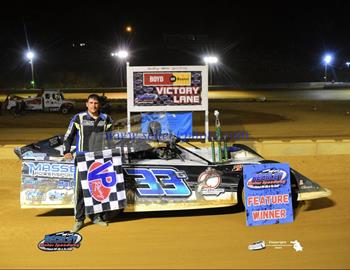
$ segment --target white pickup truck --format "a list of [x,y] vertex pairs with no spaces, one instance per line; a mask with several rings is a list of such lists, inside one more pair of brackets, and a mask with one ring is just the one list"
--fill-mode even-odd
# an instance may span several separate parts
[[74,106],[74,101],[69,100],[65,100],[63,94],[58,90],[44,90],[35,97],[22,98],[17,96],[9,96],[6,101],[6,109],[10,111],[15,111],[19,106],[22,110],[31,111],[59,111],[65,114],[69,113]]

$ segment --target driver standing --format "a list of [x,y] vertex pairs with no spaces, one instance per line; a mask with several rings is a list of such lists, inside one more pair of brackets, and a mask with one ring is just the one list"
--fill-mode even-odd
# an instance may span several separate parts
[[[64,157],[67,159],[73,159],[73,156],[71,152],[71,148],[74,138],[76,138],[76,154],[103,149],[102,140],[99,140],[104,133],[112,130],[113,123],[111,117],[106,114],[100,113],[100,107],[99,96],[95,94],[90,94],[86,102],[87,111],[76,114],[71,120],[65,136],[63,145],[64,149]],[[76,177],[75,196],[75,223],[71,232],[77,232],[84,226],[85,214],[85,207],[83,197],[82,189],[80,181]],[[92,223],[104,226],[109,225],[102,218],[101,212],[100,214],[91,215]]]

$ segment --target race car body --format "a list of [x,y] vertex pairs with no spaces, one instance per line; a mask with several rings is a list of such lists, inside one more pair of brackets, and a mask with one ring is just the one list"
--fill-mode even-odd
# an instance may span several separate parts
[[[213,149],[209,146],[199,147],[174,136],[153,139],[141,133],[132,137],[128,134],[112,133],[111,137],[113,142],[111,147],[123,149],[122,162],[122,168],[126,192],[127,203],[126,212],[193,209],[232,206],[238,204],[244,205],[243,195],[243,170],[245,165],[254,164],[278,163],[274,161],[267,161],[254,151],[245,145],[235,144],[229,147],[227,159],[216,162],[213,157]],[[51,138],[16,149],[15,153],[22,159],[22,175],[21,208],[73,208],[73,193],[75,168],[73,161],[63,160],[62,136],[56,136]],[[290,167],[290,175],[293,204],[296,205],[298,201],[315,199],[329,196],[332,193]]]

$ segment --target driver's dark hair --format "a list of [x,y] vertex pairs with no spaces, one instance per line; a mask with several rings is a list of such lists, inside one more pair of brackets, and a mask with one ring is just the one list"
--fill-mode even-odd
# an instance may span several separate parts
[[90,94],[87,99],[87,101],[90,99],[92,99],[96,100],[100,102],[100,97],[96,94]]

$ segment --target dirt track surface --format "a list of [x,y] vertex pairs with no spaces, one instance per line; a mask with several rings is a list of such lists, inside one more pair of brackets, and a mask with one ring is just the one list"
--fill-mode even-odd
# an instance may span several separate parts
[[[121,268],[153,268],[192,269],[275,268],[324,268],[350,268],[350,232],[350,195],[350,155],[267,157],[278,161],[290,163],[292,167],[333,192],[331,198],[313,200],[297,208],[295,222],[288,224],[253,227],[247,227],[245,223],[245,213],[229,208],[188,211],[140,213],[124,213],[117,218],[106,228],[90,224],[81,230],[83,238],[81,247],[70,252],[44,252],[37,249],[37,244],[48,234],[71,229],[74,221],[72,210],[50,210],[20,209],[19,195],[21,162],[12,156],[0,155],[0,206],[1,229],[0,240],[0,268],[87,268],[92,269]],[[224,131],[247,130],[253,139],[270,138],[350,138],[350,116],[345,112],[350,111],[350,101],[343,102],[257,102],[213,103],[210,107],[210,112],[218,108],[221,112],[221,123]],[[60,114],[29,113],[17,118],[7,114],[0,115],[0,145],[29,143],[64,132],[72,115],[64,116]],[[259,240],[265,240],[266,244],[272,244],[277,242],[299,240],[304,250],[298,253],[290,246],[279,249],[268,247],[264,250],[252,252],[247,249],[248,245]],[[111,113],[115,120],[125,117],[124,111]],[[195,116],[195,124],[202,124],[204,120]]]
[[[0,268],[96,268],[100,269],[113,268],[188,268],[203,269],[236,268],[349,268],[350,236],[348,230],[350,223],[349,204],[350,156],[346,155],[278,158],[273,159],[285,162],[290,162],[291,166],[333,191],[333,195],[328,199],[320,199],[308,202],[297,209],[295,221],[289,224],[249,227],[245,226],[245,214],[229,208],[194,211],[140,213],[123,213],[106,228],[91,224],[80,230],[83,238],[81,247],[70,252],[43,252],[36,247],[46,234],[70,229],[73,223],[72,210],[44,210],[20,209],[19,202],[20,161],[12,159],[0,161],[1,186],[0,209],[1,221],[0,248],[1,252]],[[258,251],[248,251],[247,245],[258,240],[265,240],[267,244],[283,241],[299,240],[304,250],[298,253],[291,246],[278,249],[271,247]]]
[[[251,140],[283,138],[303,139],[330,138],[335,139],[350,138],[350,101],[301,101],[297,102],[291,101],[285,102],[212,102],[209,107],[210,113],[209,117],[210,129],[213,133],[215,129],[213,125],[215,121],[213,113],[216,109],[220,111],[220,119],[222,130],[228,136],[239,133],[244,134],[244,139],[253,139]],[[53,112],[51,113],[29,112],[22,116],[15,117],[5,112],[0,116],[0,144],[25,144],[50,137],[57,134],[63,134],[66,130],[70,120],[75,113],[84,110],[83,102],[74,111],[67,115]],[[126,118],[126,106],[113,103],[111,115],[114,121],[120,120]],[[193,118],[194,126],[194,131],[204,133],[204,113],[195,113]],[[133,125],[135,132],[140,126],[140,121]]]

